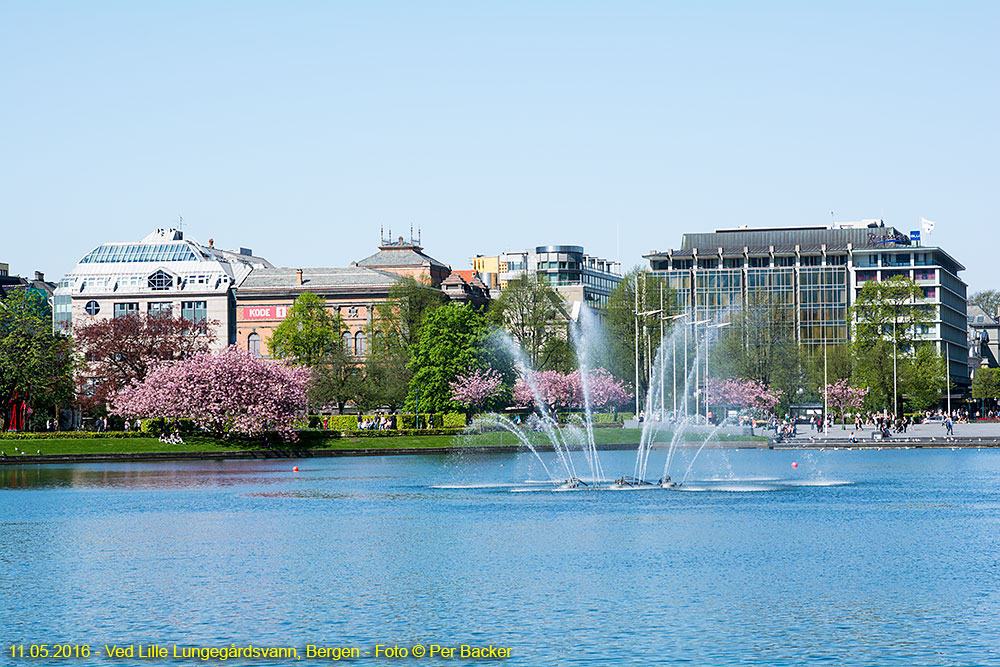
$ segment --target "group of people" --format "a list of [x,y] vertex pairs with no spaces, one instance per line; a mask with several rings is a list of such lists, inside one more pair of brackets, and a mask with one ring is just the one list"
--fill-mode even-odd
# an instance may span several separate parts
[[[124,432],[129,432],[133,430],[137,431],[141,430],[141,419],[136,419],[133,423],[128,420],[124,420],[122,428]],[[108,417],[98,417],[95,421],[95,430],[100,433],[107,432],[109,423]],[[47,429],[51,428],[49,422],[47,422]]]
[[378,418],[362,418],[360,414],[358,417],[358,430],[376,430],[381,431],[394,429],[395,416],[391,417],[387,415],[383,415]]
[[162,431],[158,439],[160,443],[173,444],[186,444],[178,432],[172,432],[168,434]]

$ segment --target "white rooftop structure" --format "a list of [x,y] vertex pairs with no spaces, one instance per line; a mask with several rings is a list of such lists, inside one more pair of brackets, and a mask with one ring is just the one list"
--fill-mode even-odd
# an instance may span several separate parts
[[181,231],[171,228],[154,230],[140,241],[103,243],[92,250],[61,280],[55,293],[53,312],[54,326],[68,330],[75,322],[130,313],[170,312],[175,315],[208,318],[220,322],[220,331],[216,332],[216,344],[228,345],[233,324],[229,295],[234,286],[239,284],[254,268],[273,268],[267,260],[254,256],[250,249],[224,250],[215,248],[212,239],[206,247],[193,239],[185,239]]

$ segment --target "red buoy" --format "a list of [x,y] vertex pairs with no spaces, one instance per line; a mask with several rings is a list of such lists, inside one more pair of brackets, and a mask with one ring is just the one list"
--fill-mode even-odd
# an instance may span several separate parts
[[294,466],[293,469],[294,472],[298,472],[299,470],[298,466]]
[[798,463],[796,462],[792,462],[791,466],[792,468],[796,468],[798,467]]

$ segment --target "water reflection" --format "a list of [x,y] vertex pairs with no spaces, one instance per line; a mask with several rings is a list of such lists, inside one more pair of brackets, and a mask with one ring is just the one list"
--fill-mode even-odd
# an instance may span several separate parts
[[[995,582],[995,555],[1000,542],[1000,453],[902,452],[817,452],[812,466],[789,467],[795,452],[704,452],[688,481],[695,494],[661,490],[552,493],[551,485],[525,484],[542,470],[532,456],[439,455],[340,459],[0,467],[0,630],[7,641],[239,643],[373,645],[377,643],[478,642],[512,646],[510,665],[606,664],[988,664],[997,662],[1000,598]],[[606,469],[632,465],[633,452],[606,453]],[[771,488],[767,493],[735,492],[742,488]]]

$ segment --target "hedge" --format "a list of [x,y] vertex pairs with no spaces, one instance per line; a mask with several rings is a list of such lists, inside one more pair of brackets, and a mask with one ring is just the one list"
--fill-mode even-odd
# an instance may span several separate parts
[[[329,431],[339,431],[353,433],[367,433],[371,431],[361,431],[358,427],[359,415],[351,414],[349,415],[311,415],[305,420],[301,422],[299,426]],[[419,414],[421,431],[425,431],[429,428],[437,429],[446,428],[464,428],[466,424],[466,416],[460,413]],[[389,431],[397,432],[404,430],[412,430],[417,428],[416,416],[412,414],[390,415],[390,419],[395,418],[396,428]],[[384,415],[360,415],[360,419],[377,421],[381,419]],[[325,419],[327,427],[322,427]]]
[[104,432],[86,431],[44,431],[38,432],[22,431],[20,432],[0,432],[0,440],[45,439],[95,439],[118,438],[138,438],[149,437],[148,433],[132,431],[127,432],[121,431],[108,431]]

